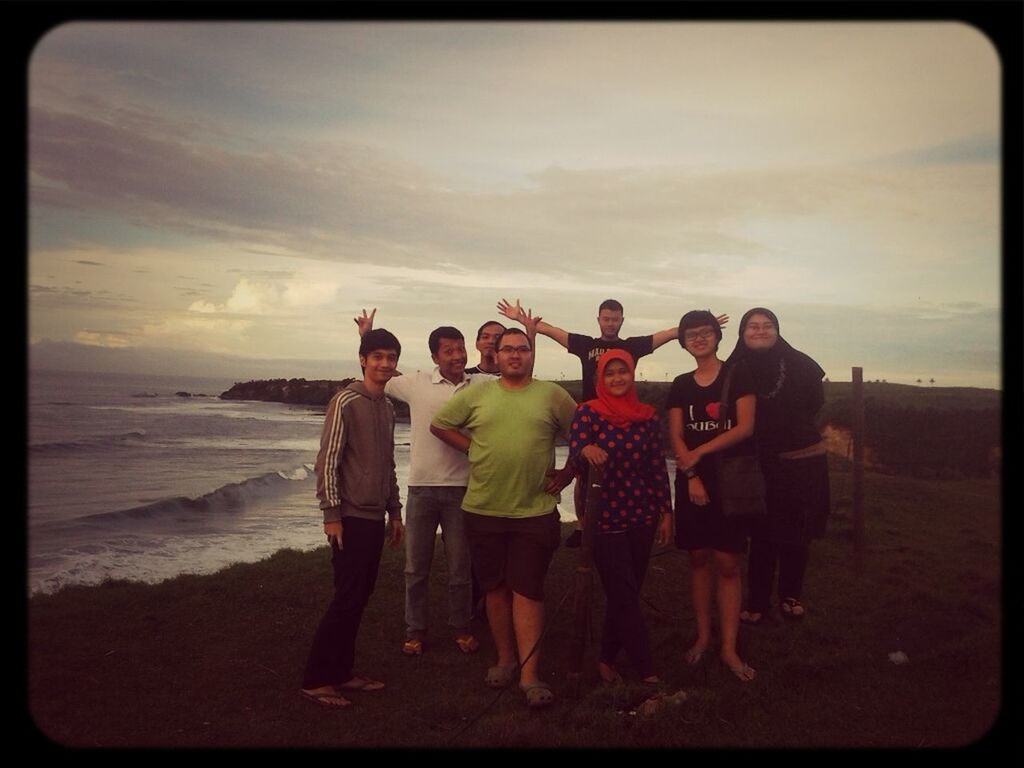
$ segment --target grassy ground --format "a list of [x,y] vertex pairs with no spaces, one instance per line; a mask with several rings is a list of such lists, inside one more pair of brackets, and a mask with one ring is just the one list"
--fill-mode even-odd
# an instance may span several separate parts
[[[344,711],[322,711],[296,695],[311,636],[331,593],[326,548],[308,554],[285,550],[260,563],[234,566],[212,576],[182,577],[157,585],[113,583],[31,598],[28,613],[28,700],[30,716],[45,738],[71,746],[480,747],[941,747],[966,745],[987,733],[1001,707],[1001,588],[999,488],[993,481],[926,481],[867,474],[867,551],[864,576],[854,574],[849,472],[833,472],[834,513],[827,538],[814,543],[805,591],[809,614],[803,624],[740,629],[741,654],[760,672],[754,684],[742,685],[715,658],[689,669],[680,660],[694,633],[686,556],[670,549],[653,559],[644,593],[659,671],[686,700],[645,717],[635,709],[650,694],[636,685],[607,690],[597,684],[594,640],[588,641],[582,686],[575,698],[565,675],[569,666],[575,551],[559,550],[548,580],[549,633],[545,640],[543,665],[559,698],[549,711],[529,713],[516,689],[497,694],[481,684],[494,649],[484,627],[482,652],[463,657],[446,636],[437,636],[421,658],[402,657],[402,556],[388,550],[359,638],[358,670],[388,681],[383,692],[352,694],[357,706]],[[434,585],[435,627],[443,627],[443,567]],[[595,585],[594,624],[604,611],[601,590]],[[894,665],[887,654],[905,652],[910,663]]]

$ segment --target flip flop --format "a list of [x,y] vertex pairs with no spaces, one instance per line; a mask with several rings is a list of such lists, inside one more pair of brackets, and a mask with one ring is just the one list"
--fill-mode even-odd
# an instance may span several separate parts
[[707,651],[707,647],[697,649],[696,646],[689,649],[684,656],[684,659],[688,665],[693,666],[698,665],[702,661],[704,656]]
[[368,692],[381,690],[385,688],[385,684],[383,682],[356,676],[346,683],[335,686],[336,690],[347,691],[363,691]]
[[745,663],[735,667],[727,665],[729,670],[741,681],[746,683],[753,681],[756,675],[756,670]]
[[485,677],[485,685],[490,688],[495,689],[499,689],[507,687],[512,681],[518,665],[513,664],[511,665],[497,665],[489,668]]
[[741,623],[750,626],[763,626],[772,622],[767,612],[742,610],[739,617]]
[[555,698],[553,693],[547,683],[539,681],[525,686],[520,686],[525,695],[527,704],[531,709],[534,709],[546,707],[553,703]]
[[352,702],[339,694],[335,691],[310,692],[300,689],[300,696],[305,699],[316,703],[318,706],[329,709],[343,709],[352,706]]
[[780,611],[785,618],[793,620],[802,620],[805,614],[805,608],[798,599],[790,597],[783,600],[780,604]]
[[418,656],[423,654],[423,642],[418,639],[411,639],[406,639],[402,647],[402,651],[403,655],[412,656]]
[[460,651],[464,654],[471,654],[477,651],[480,647],[479,641],[471,634],[455,638],[455,642]]

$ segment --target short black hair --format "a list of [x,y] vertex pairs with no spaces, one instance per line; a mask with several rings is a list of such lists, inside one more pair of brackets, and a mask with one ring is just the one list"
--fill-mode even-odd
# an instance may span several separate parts
[[500,321],[487,321],[479,327],[476,336],[476,340],[479,341],[483,331],[487,326],[492,325],[497,325],[503,329],[503,332],[507,328]]
[[616,300],[612,299],[607,299],[600,304],[599,309],[599,314],[601,310],[606,310],[616,311],[624,314],[624,312],[622,304]]
[[464,335],[457,329],[450,326],[442,326],[433,330],[428,337],[428,346],[432,355],[436,355],[439,349],[441,338],[447,339],[464,341]]
[[678,341],[681,347],[685,348],[685,339],[684,334],[687,329],[702,327],[708,325],[713,328],[716,338],[716,351],[722,338],[722,331],[717,319],[710,310],[692,310],[683,315],[679,322],[678,331]]
[[[495,344],[495,349],[499,349],[505,336],[512,334],[517,334],[525,336],[529,341],[529,338],[525,331],[516,327],[512,327],[504,330],[497,338]],[[531,351],[532,349],[532,343],[531,345]]]
[[390,332],[382,328],[378,328],[369,331],[362,337],[359,348],[359,357],[366,357],[370,352],[381,349],[394,350],[400,358],[401,351],[401,345],[397,338]]

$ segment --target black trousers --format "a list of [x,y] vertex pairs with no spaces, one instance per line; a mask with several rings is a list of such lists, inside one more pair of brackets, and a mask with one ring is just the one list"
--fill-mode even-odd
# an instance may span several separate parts
[[344,683],[353,677],[355,642],[364,610],[375,585],[385,537],[385,522],[349,517],[343,520],[342,550],[331,545],[331,559],[335,592],[332,600],[316,631],[309,654],[301,688],[309,689]]
[[612,666],[620,651],[624,649],[638,674],[643,678],[655,674],[648,633],[640,602],[641,589],[645,578],[656,531],[656,524],[628,529],[621,533],[599,533],[593,536],[592,556],[606,595],[606,613],[602,636],[600,660]]
[[770,536],[755,534],[751,536],[748,560],[748,594],[747,609],[752,612],[763,613],[768,611],[777,565],[778,567],[778,596],[780,601],[786,598],[800,598],[809,555],[809,543],[783,543],[772,540]]

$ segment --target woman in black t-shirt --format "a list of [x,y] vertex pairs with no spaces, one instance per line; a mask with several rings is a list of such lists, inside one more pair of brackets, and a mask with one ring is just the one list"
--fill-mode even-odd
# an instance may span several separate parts
[[756,398],[742,366],[736,366],[732,372],[725,430],[719,430],[722,388],[726,370],[716,353],[722,334],[719,324],[709,311],[691,311],[683,316],[679,324],[678,341],[697,361],[697,369],[674,379],[667,401],[670,435],[677,462],[676,487],[676,544],[690,553],[692,596],[698,632],[696,641],[685,655],[686,663],[693,665],[699,663],[708,649],[711,633],[712,561],[717,571],[718,585],[717,593],[721,636],[720,657],[730,670],[744,683],[755,678],[755,671],[738,656],[736,648],[742,592],[739,558],[746,548],[746,533],[735,520],[725,518],[719,509],[717,470],[711,454],[722,451],[727,455],[752,453]]

